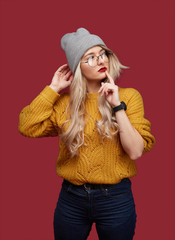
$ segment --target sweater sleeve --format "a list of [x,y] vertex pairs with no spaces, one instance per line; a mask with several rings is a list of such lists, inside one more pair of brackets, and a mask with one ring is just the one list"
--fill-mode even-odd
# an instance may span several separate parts
[[56,121],[54,106],[56,100],[61,96],[53,90],[48,86],[46,86],[42,92],[32,101],[30,105],[26,106],[21,112],[19,116],[19,122],[18,129],[21,134],[28,137],[40,137],[53,136],[57,136],[58,134],[58,127]]
[[155,143],[155,139],[153,135],[151,133],[151,124],[149,120],[145,119],[144,114],[144,109],[143,100],[141,95],[136,89],[130,88],[129,87],[130,94],[126,94],[128,95],[127,110],[126,112],[129,119],[134,128],[139,132],[142,137],[144,141],[144,152],[150,151],[153,146]]

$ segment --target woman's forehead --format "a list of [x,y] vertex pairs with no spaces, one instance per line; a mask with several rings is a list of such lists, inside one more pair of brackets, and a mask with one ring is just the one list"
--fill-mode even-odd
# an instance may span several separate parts
[[102,49],[102,47],[98,46],[94,46],[96,47],[93,47],[89,49],[84,53],[83,57],[90,54],[94,54],[99,53]]

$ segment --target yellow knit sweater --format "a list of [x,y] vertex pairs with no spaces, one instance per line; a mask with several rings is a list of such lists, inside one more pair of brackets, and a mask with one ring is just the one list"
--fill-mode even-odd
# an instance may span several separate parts
[[[88,113],[91,116],[86,124],[84,131],[85,136],[84,140],[86,144],[82,145],[79,150],[79,156],[77,157],[70,158],[65,144],[60,139],[59,144],[59,155],[57,161],[56,170],[58,175],[71,182],[74,184],[79,185],[83,184],[87,182],[91,183],[114,184],[120,182],[121,179],[134,176],[137,172],[135,161],[131,160],[128,155],[124,151],[120,142],[119,134],[117,134],[114,140],[111,140],[106,138],[102,144],[95,126],[95,120],[101,118],[97,103],[98,93],[88,93],[85,106]],[[58,136],[60,131],[59,130],[66,119],[65,109],[69,102],[69,93],[64,93],[60,95],[53,90],[47,85],[42,92],[35,98],[29,106],[27,106],[21,111],[19,119],[19,130],[22,135],[29,137],[35,137]],[[119,88],[120,101],[124,101],[126,103],[127,107],[126,113],[132,125],[134,126],[144,139],[144,152],[149,151],[155,143],[155,139],[150,132],[151,123],[144,117],[144,110],[142,98],[139,92],[132,88]]]

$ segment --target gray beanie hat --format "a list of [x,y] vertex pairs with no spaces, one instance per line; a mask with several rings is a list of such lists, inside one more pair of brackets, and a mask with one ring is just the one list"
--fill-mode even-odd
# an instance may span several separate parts
[[102,45],[106,46],[102,39],[96,35],[91,34],[84,28],[78,28],[76,32],[70,33],[65,34],[61,39],[61,46],[62,48],[65,52],[68,63],[69,66],[73,73],[74,73],[79,62],[81,58],[88,49],[97,45]]

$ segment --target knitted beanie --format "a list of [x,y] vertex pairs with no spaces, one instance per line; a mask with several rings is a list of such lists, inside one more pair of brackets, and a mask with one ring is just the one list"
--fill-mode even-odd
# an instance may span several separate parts
[[65,34],[61,39],[61,46],[62,48],[65,52],[68,63],[69,66],[72,72],[74,73],[79,62],[81,58],[88,49],[97,45],[102,45],[106,46],[102,39],[99,36],[88,33],[90,32],[84,28],[78,28],[76,32],[70,33]]

